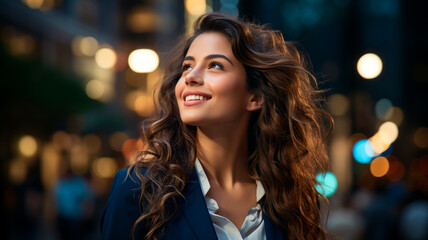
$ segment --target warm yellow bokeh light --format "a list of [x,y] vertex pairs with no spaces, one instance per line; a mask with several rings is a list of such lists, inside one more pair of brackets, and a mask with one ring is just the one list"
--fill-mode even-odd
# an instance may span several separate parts
[[357,67],[358,72],[363,78],[368,79],[372,79],[377,77],[381,72],[383,67],[382,60],[376,54],[370,53],[368,53],[364,55],[358,60]]
[[149,93],[155,88],[156,88],[156,84],[163,78],[164,74],[164,73],[163,69],[159,68],[156,71],[152,72],[147,75],[147,89]]
[[42,7],[44,3],[44,0],[25,0],[21,1],[23,2],[29,7],[33,9],[38,9]]
[[80,56],[84,54],[81,52],[80,45],[81,41],[83,38],[82,36],[77,36],[73,38],[71,45],[71,49],[73,53],[74,54],[78,56]]
[[9,46],[11,54],[16,55],[22,55],[31,54],[35,51],[36,47],[36,42],[33,36],[26,34],[20,34],[18,35],[12,36],[9,41]]
[[21,154],[27,157],[30,157],[35,155],[37,151],[37,146],[38,148],[37,142],[35,138],[29,135],[24,135],[19,141],[19,150]]
[[154,111],[154,105],[153,101],[152,96],[145,95],[141,95],[137,97],[134,104],[135,111],[141,116],[145,117],[151,115]]
[[154,71],[158,67],[159,63],[159,58],[156,52],[150,49],[139,49],[135,50],[129,55],[128,62],[129,65],[132,70],[138,73],[146,73]]
[[126,94],[125,99],[125,103],[126,107],[130,110],[135,110],[135,102],[138,97],[145,94],[144,93],[143,91],[133,90],[135,91],[130,91]]
[[[51,144],[45,144],[42,151],[41,162],[41,176],[43,184],[47,190],[53,187],[57,180],[59,176],[59,166],[61,157],[59,154],[59,149],[55,146]],[[62,133],[64,132],[60,132],[58,133]]]
[[115,159],[108,157],[103,157],[97,159],[93,161],[92,169],[95,175],[99,177],[106,178],[110,178],[114,177],[115,174],[118,169],[118,165]]
[[428,128],[426,127],[421,127],[417,129],[414,135],[414,142],[417,147],[422,148],[427,148],[428,146]]
[[85,174],[88,170],[89,164],[89,157],[87,153],[87,149],[80,145],[73,147],[73,148],[70,155],[70,168],[71,170],[74,174],[81,175]]
[[206,11],[206,1],[204,0],[185,0],[185,7],[187,12],[192,15],[200,15],[205,13]]
[[110,48],[102,48],[98,50],[95,55],[95,60],[99,67],[100,66],[102,68],[109,69],[113,68],[115,66],[117,59],[117,58],[116,54],[114,50]]
[[388,159],[382,156],[381,156],[372,160],[372,161],[370,164],[370,171],[374,177],[381,177],[385,175],[388,172],[389,168],[389,163]]
[[97,80],[92,80],[88,82],[86,86],[86,92],[89,97],[96,100],[102,98],[105,92],[105,88],[103,83],[101,81]]
[[28,167],[27,166],[25,163],[25,161],[20,159],[15,159],[11,161],[9,167],[9,177],[12,183],[16,184],[20,184],[24,182],[27,176]]
[[330,96],[329,96],[327,100],[329,112],[336,116],[341,116],[345,114],[348,111],[349,107],[349,101],[347,97],[341,94],[334,94]]
[[95,38],[91,37],[85,37],[80,39],[79,46],[80,52],[84,55],[89,56],[93,56],[96,52],[98,50],[99,44],[97,40]]
[[375,156],[376,156],[387,150],[390,146],[390,144],[384,142],[382,138],[380,137],[379,133],[376,133],[374,136],[369,139],[369,140],[372,144],[374,155]]
[[390,144],[394,142],[397,138],[399,133],[397,125],[394,123],[389,121],[384,123],[380,126],[378,133],[380,139],[386,144]]

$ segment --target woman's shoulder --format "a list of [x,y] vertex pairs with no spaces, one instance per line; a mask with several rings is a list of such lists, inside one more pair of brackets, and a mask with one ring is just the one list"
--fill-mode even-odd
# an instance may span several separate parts
[[[136,169],[127,167],[129,168],[120,169],[115,176],[111,187],[109,196],[104,208],[101,220],[101,232],[102,236],[101,239],[131,239],[130,234],[130,230],[138,218],[141,214],[139,199],[141,195],[141,181],[138,175],[143,176],[147,169]],[[136,173],[136,171],[140,171],[141,175]]]
[[[141,177],[145,174],[147,169],[145,168],[139,169],[127,167],[122,169],[118,170],[114,177],[112,187],[111,185],[110,195],[115,192],[121,192],[119,193],[129,192],[135,190],[139,190],[141,187]],[[137,174],[137,171],[140,171],[141,174]]]

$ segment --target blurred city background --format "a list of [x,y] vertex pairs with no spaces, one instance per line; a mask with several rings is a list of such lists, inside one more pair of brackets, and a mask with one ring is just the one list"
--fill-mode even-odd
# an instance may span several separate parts
[[335,128],[329,140],[330,169],[328,174],[317,176],[325,188],[317,187],[331,202],[327,227],[335,239],[428,239],[428,60],[427,1],[381,0],[74,0],[0,0],[1,135],[0,139],[1,181],[1,210],[4,221],[1,239],[98,239],[100,217],[115,171],[128,165],[137,148],[141,121],[154,111],[150,92],[163,73],[162,59],[183,33],[189,33],[193,22],[201,13],[217,11],[249,19],[282,31],[286,40],[298,42],[311,60],[313,71],[318,78],[322,89],[327,89],[325,106],[335,119]]

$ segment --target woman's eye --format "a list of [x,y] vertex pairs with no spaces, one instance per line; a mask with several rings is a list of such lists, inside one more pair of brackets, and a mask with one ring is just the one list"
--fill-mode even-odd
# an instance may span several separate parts
[[220,63],[218,62],[212,62],[211,64],[210,62],[209,68],[219,69],[224,70],[224,66]]
[[182,71],[183,72],[193,69],[192,68],[192,66],[188,64],[184,65],[183,64]]

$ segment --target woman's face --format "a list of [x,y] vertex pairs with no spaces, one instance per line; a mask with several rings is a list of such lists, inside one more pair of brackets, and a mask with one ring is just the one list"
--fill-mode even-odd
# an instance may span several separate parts
[[249,113],[248,103],[253,95],[246,90],[246,75],[244,67],[235,57],[232,52],[231,45],[225,35],[215,32],[209,32],[199,35],[191,44],[182,64],[183,73],[176,85],[175,90],[176,97],[182,121],[186,124],[198,126],[203,126],[216,125],[226,123],[234,123],[239,124],[243,121],[248,121]]

